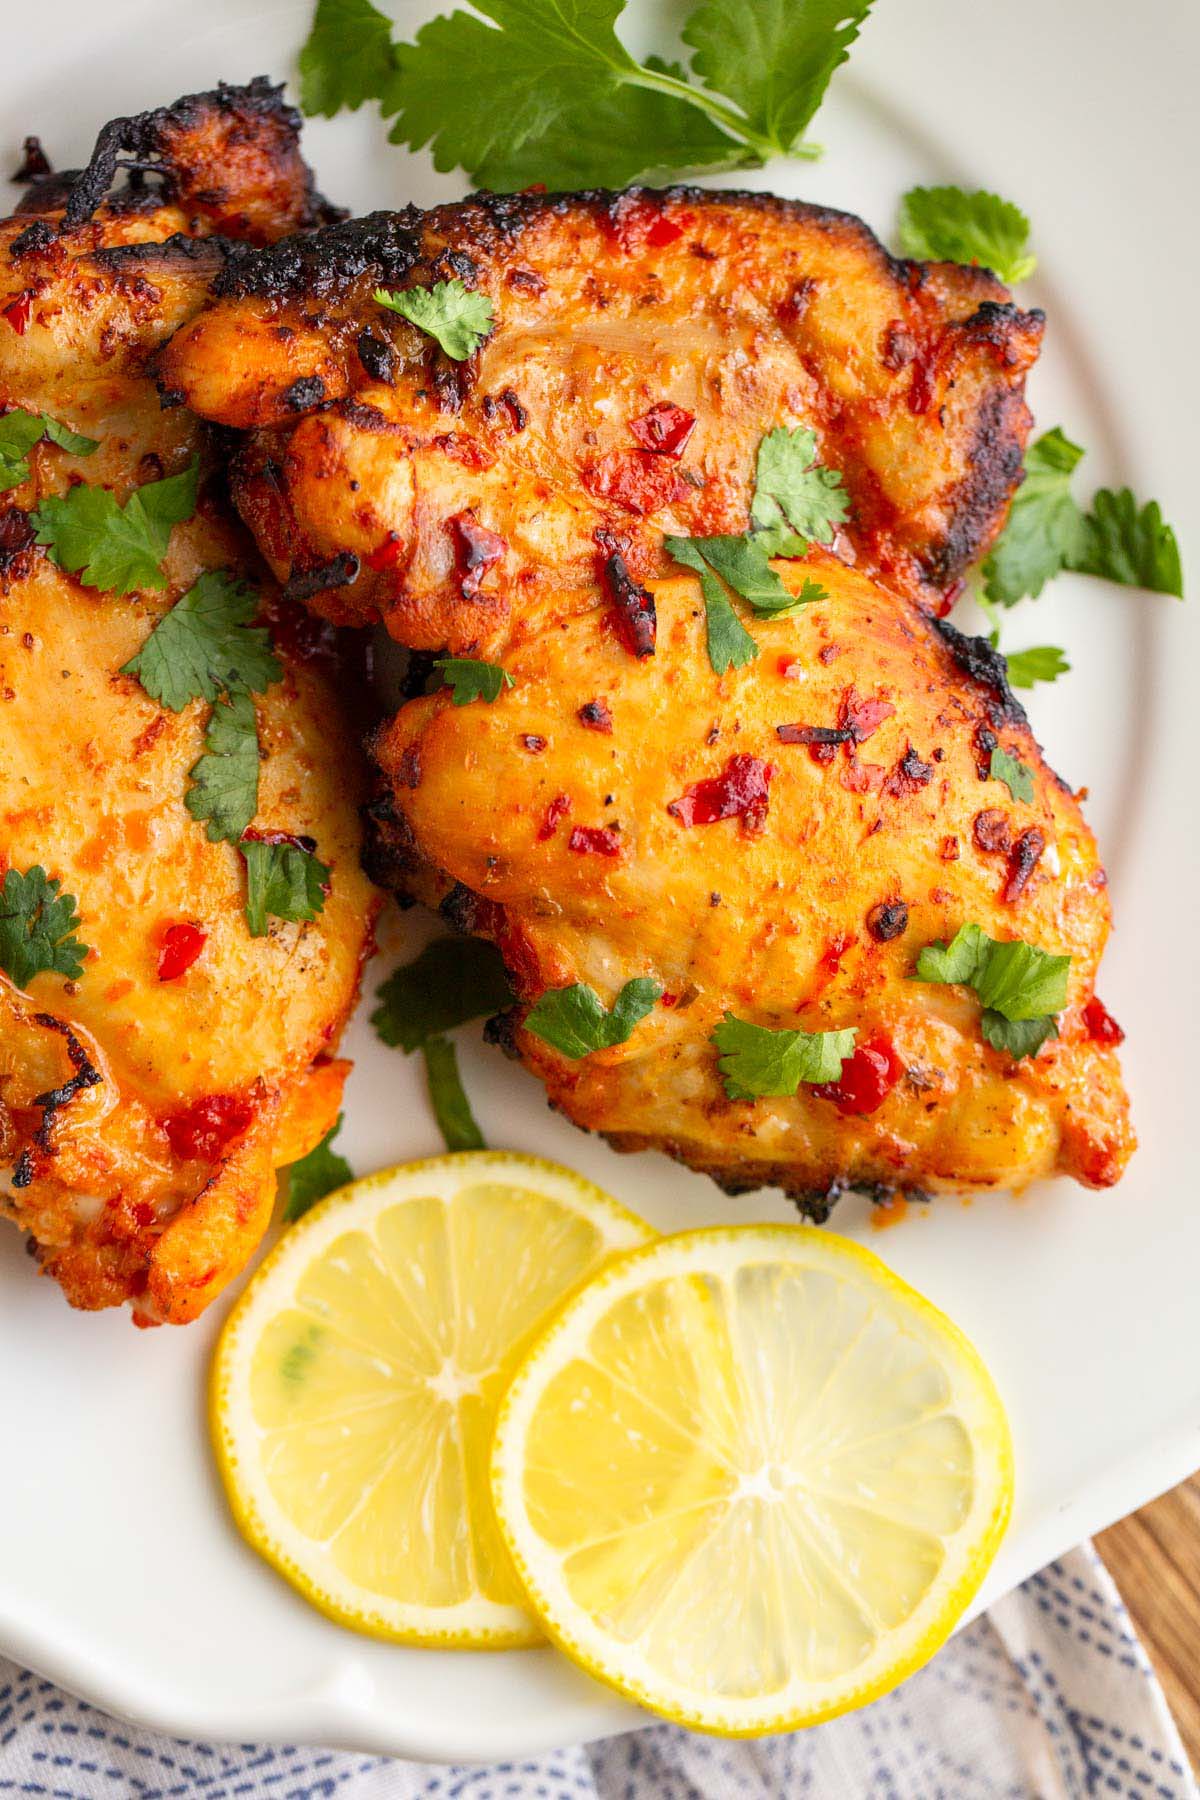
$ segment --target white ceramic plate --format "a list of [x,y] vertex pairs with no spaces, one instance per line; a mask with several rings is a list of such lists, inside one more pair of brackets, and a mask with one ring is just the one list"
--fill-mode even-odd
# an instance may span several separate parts
[[[1118,926],[1099,985],[1130,1035],[1124,1054],[1143,1146],[1121,1187],[1096,1195],[1061,1182],[1011,1199],[945,1202],[876,1237],[864,1206],[843,1202],[836,1224],[866,1240],[968,1330],[992,1368],[1012,1414],[1020,1472],[1016,1513],[980,1607],[1076,1541],[1156,1494],[1200,1464],[1200,1208],[1191,1135],[1200,993],[1200,819],[1196,802],[1200,659],[1200,570],[1193,564],[1191,606],[1067,576],[1009,622],[1005,645],[1066,644],[1074,673],[1029,697],[1033,721],[1057,767],[1087,785],[1112,881]],[[187,1736],[322,1742],[425,1758],[498,1759],[628,1728],[638,1716],[545,1651],[484,1655],[423,1652],[358,1640],[310,1609],[241,1543],[227,1516],[207,1450],[202,1394],[210,1343],[224,1308],[189,1330],[138,1334],[123,1315],[72,1315],[51,1283],[35,1280],[16,1232],[0,1231],[1,1648],[105,1707]],[[915,181],[955,180],[1012,195],[1033,215],[1042,268],[1028,292],[1051,315],[1045,354],[1031,389],[1041,426],[1059,423],[1090,449],[1083,476],[1160,498],[1187,551],[1198,548],[1196,311],[1200,258],[1191,207],[1200,143],[1192,83],[1200,60],[1200,11],[1191,0],[1143,0],[1133,15],[1119,0],[883,0],[819,119],[823,163],[772,167],[760,185],[852,209],[886,234],[900,193]],[[12,163],[23,133],[40,132],[57,166],[81,160],[102,120],[226,79],[291,72],[309,0],[56,0],[50,7],[7,1],[0,75],[3,157]],[[657,1155],[623,1159],[550,1115],[534,1081],[472,1040],[463,1050],[466,1078],[490,1141],[571,1162],[662,1227],[789,1215],[777,1195],[735,1202]],[[353,1030],[347,1150],[359,1172],[439,1148],[415,1067],[375,1044],[362,1019]],[[327,192],[357,208],[456,197],[462,185],[386,145],[377,118],[365,116],[312,125],[307,148]],[[633,0],[638,33],[670,30],[670,9]],[[412,916],[395,926],[396,947],[411,949],[424,929]],[[436,6],[398,3],[410,30]]]

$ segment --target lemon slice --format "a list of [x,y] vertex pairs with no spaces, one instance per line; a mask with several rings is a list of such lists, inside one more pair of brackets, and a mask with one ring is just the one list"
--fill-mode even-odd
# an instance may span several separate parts
[[1012,1486],[1010,1437],[1002,1407],[987,1371],[959,1330],[862,1247],[809,1227],[708,1229],[661,1240],[616,1261],[567,1302],[532,1348],[501,1405],[490,1469],[500,1526],[532,1604],[548,1634],[589,1673],[662,1715],[695,1729],[736,1736],[795,1729],[863,1704],[897,1684],[941,1645],[983,1577],[1008,1519]]
[[553,1307],[614,1252],[647,1243],[654,1233],[603,1192],[567,1169],[519,1154],[480,1151],[417,1162],[352,1183],[324,1201],[283,1237],[230,1314],[216,1350],[211,1395],[214,1444],[235,1516],[249,1542],[317,1606],[338,1621],[379,1637],[429,1644],[487,1647],[540,1641],[494,1523],[486,1466],[496,1406],[522,1348]]

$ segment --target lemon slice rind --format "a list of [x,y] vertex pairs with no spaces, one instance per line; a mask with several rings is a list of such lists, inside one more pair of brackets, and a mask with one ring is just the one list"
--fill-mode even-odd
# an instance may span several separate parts
[[[709,1227],[662,1239],[613,1260],[564,1303],[533,1343],[500,1405],[490,1471],[500,1529],[530,1602],[549,1638],[588,1674],[659,1715],[689,1728],[727,1737],[751,1737],[806,1727],[860,1707],[894,1688],[928,1660],[948,1637],[984,1578],[1009,1519],[1013,1485],[1011,1439],[1003,1407],[987,1369],[961,1330],[861,1245],[810,1226]],[[875,1652],[840,1678],[815,1682],[794,1678],[768,1694],[714,1698],[672,1682],[632,1643],[615,1638],[571,1596],[560,1559],[532,1522],[527,1502],[524,1453],[537,1410],[550,1382],[576,1358],[585,1359],[592,1332],[618,1302],[663,1277],[729,1275],[758,1259],[841,1271],[848,1280],[867,1284],[902,1330],[935,1352],[950,1381],[951,1409],[968,1429],[976,1478],[969,1512],[945,1544],[945,1560],[938,1575],[902,1626],[883,1635]],[[743,1388],[746,1372],[734,1370],[733,1386]]]
[[386,1208],[415,1197],[451,1200],[465,1185],[493,1181],[520,1185],[585,1217],[600,1232],[605,1257],[625,1252],[653,1238],[651,1228],[598,1187],[564,1167],[536,1157],[500,1151],[478,1151],[428,1158],[359,1179],[328,1195],[284,1234],[248,1283],[226,1322],[213,1359],[209,1390],[210,1427],[217,1462],[236,1523],[251,1546],[321,1612],[338,1623],[379,1639],[440,1648],[519,1648],[543,1643],[543,1634],[523,1606],[502,1604],[480,1593],[453,1605],[425,1606],[410,1600],[396,1602],[354,1582],[335,1566],[327,1550],[296,1527],[273,1495],[255,1451],[261,1436],[251,1401],[249,1378],[254,1346],[274,1318],[291,1304],[300,1278],[347,1230],[370,1230],[370,1221]]

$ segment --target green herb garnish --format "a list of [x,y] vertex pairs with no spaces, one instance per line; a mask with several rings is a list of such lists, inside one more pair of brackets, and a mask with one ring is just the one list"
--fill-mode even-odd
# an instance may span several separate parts
[[294,1222],[303,1216],[316,1202],[354,1178],[349,1162],[331,1147],[344,1124],[344,1115],[340,1114],[331,1129],[307,1155],[279,1171],[278,1183],[283,1199],[282,1219],[286,1222]]
[[35,865],[23,873],[9,867],[0,888],[0,968],[18,988],[25,988],[38,973],[57,973],[71,980],[81,976],[88,947],[74,935],[81,923],[73,896],[61,892],[61,881],[47,877],[43,868]]
[[949,943],[936,942],[920,950],[914,978],[935,983],[967,985],[974,990],[984,1009],[981,1028],[987,1043],[1018,1058],[1035,1054],[1048,1037],[1057,1034],[1056,1014],[1066,1005],[1070,955],[1055,955],[1020,940],[998,941],[988,937],[976,923],[963,924]]
[[916,187],[905,194],[901,203],[898,237],[904,255],[922,260],[977,264],[992,270],[1004,283],[1017,284],[1033,274],[1038,260],[1028,249],[1030,221],[1015,204],[983,190],[968,192],[956,186]]
[[149,696],[176,713],[196,698],[214,702],[220,693],[239,687],[257,694],[281,677],[282,667],[273,653],[268,630],[251,625],[259,606],[255,590],[225,570],[206,571],[152,630],[138,654],[121,668],[121,673],[136,677]]
[[75,456],[91,456],[99,447],[99,441],[73,432],[45,413],[34,414],[21,410],[14,410],[0,415],[0,491],[7,491],[29,480],[31,472],[27,454],[44,437]]
[[464,658],[438,658],[433,667],[441,672],[444,684],[452,689],[452,703],[457,708],[479,699],[489,703],[495,702],[504,688],[514,686],[513,677],[499,665],[480,660]]
[[244,838],[238,846],[246,865],[247,882],[246,918],[251,937],[267,936],[269,916],[295,923],[311,921],[323,910],[331,871],[311,852],[297,845]]
[[1071,666],[1061,648],[1054,646],[1036,646],[1008,654],[1006,659],[1009,684],[1015,689],[1030,689],[1037,683],[1053,683],[1061,675],[1069,671]]
[[161,566],[173,527],[191,518],[196,510],[200,473],[198,457],[181,474],[138,487],[122,507],[107,488],[78,484],[61,497],[49,496],[29,515],[37,533],[36,542],[46,547],[51,560],[88,586],[121,595],[148,588],[161,589],[168,583]]
[[605,1008],[595,990],[585,983],[549,990],[540,996],[525,1017],[524,1028],[573,1060],[626,1042],[639,1022],[651,1011],[663,992],[660,983],[642,976],[625,982],[609,1010]]
[[465,360],[477,350],[493,329],[494,317],[491,303],[487,295],[466,288],[460,279],[437,281],[431,288],[419,287],[393,292],[379,288],[373,293],[376,303],[402,316],[424,333],[434,338],[444,352],[454,360]]
[[204,753],[189,771],[190,785],[184,801],[195,819],[206,822],[208,840],[238,842],[252,822],[257,809],[260,758],[255,705],[252,696],[243,689],[231,690],[216,701],[204,732]]
[[729,1099],[748,1100],[759,1097],[794,1095],[801,1083],[829,1083],[839,1079],[844,1060],[853,1053],[856,1034],[855,1028],[813,1033],[757,1026],[726,1012],[723,1021],[714,1028],[712,1041],[720,1053],[718,1065]]
[[443,937],[430,942],[413,961],[395,970],[379,987],[371,1022],[382,1042],[410,1054],[431,1039],[471,1020],[501,1011],[512,1005],[514,995],[498,949],[487,940],[465,937]]
[[485,1140],[473,1115],[460,1075],[455,1044],[446,1036],[434,1035],[422,1043],[428,1090],[434,1115],[448,1151],[455,1152],[485,1148]]
[[1013,757],[998,745],[991,753],[989,769],[990,778],[1006,784],[1012,798],[1017,801],[1032,802],[1034,794],[1034,787],[1031,770],[1019,760]]

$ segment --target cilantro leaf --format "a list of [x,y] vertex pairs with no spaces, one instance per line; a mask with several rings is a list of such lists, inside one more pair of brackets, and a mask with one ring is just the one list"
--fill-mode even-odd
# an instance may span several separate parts
[[256,713],[252,696],[243,689],[233,689],[215,703],[204,734],[204,753],[189,772],[191,784],[184,801],[195,819],[207,822],[208,840],[238,842],[254,818],[258,801],[259,751]]
[[1016,493],[1004,531],[983,566],[986,598],[1007,607],[1026,596],[1037,597],[1048,580],[1084,551],[1085,531],[1083,516],[1071,493],[1070,477],[1085,452],[1056,427],[1041,436],[1026,452],[1024,480]]
[[423,1046],[428,1040],[470,1020],[502,1011],[513,1003],[514,995],[498,949],[492,943],[478,938],[446,937],[431,941],[412,962],[395,970],[379,987],[370,1020],[382,1042],[409,1053]]
[[425,1040],[421,1047],[425,1065],[428,1090],[435,1117],[448,1151],[453,1152],[481,1149],[487,1146],[472,1111],[460,1077],[455,1044],[443,1035],[435,1035]]
[[801,139],[819,106],[834,70],[845,61],[873,0],[757,0],[707,0],[688,18],[682,36],[692,49],[694,70],[708,87],[736,101],[751,124],[779,153],[804,153]]
[[250,626],[259,602],[254,590],[225,570],[206,571],[152,630],[138,654],[123,666],[120,672],[137,678],[148,695],[172,711],[179,712],[193,699],[215,700],[220,692],[237,686],[258,694],[280,678],[283,670],[272,652],[268,630]]
[[395,72],[390,20],[368,0],[318,0],[310,33],[299,55],[300,101],[305,114],[333,117],[342,108],[354,109],[382,94]]
[[434,338],[444,352],[454,360],[464,361],[476,351],[492,331],[495,321],[491,302],[487,295],[468,288],[457,278],[437,282],[430,288],[419,286],[396,292],[376,288],[373,296],[376,303],[401,315],[423,332]]
[[515,686],[513,677],[499,665],[480,660],[465,658],[440,658],[435,660],[433,667],[443,672],[443,684],[453,689],[452,705],[459,708],[479,698],[491,704],[497,700],[503,688]]
[[9,867],[0,886],[0,968],[18,988],[25,988],[37,973],[57,973],[71,980],[82,975],[88,948],[74,934],[81,923],[73,896],[61,893],[61,881],[47,878],[44,869],[36,864],[24,873]]
[[598,1050],[614,1047],[627,1041],[637,1024],[651,1011],[663,992],[661,985],[650,978],[642,977],[625,982],[610,1009],[605,1009],[598,995],[589,985],[581,983],[544,992],[531,1007],[524,1021],[525,1029],[574,1060]]
[[747,1100],[765,1096],[787,1096],[795,1094],[800,1084],[835,1081],[840,1077],[843,1061],[853,1053],[856,1032],[854,1028],[816,1033],[756,1026],[727,1012],[711,1034],[719,1053],[718,1065],[729,1099]]
[[937,942],[922,949],[917,958],[915,978],[935,983],[967,985],[973,988],[985,1009],[981,1026],[986,1041],[1016,1057],[1034,1054],[1057,1029],[1054,1016],[1066,1005],[1070,956],[1053,954],[1019,940],[998,941],[988,937],[976,923],[966,923],[948,944]]
[[349,1162],[331,1147],[344,1124],[344,1113],[339,1115],[333,1126],[314,1148],[303,1157],[281,1169],[278,1178],[279,1190],[284,1197],[282,1219],[286,1222],[294,1222],[303,1216],[316,1202],[354,1178]]
[[922,260],[977,264],[993,271],[1004,283],[1017,284],[1033,274],[1038,259],[1028,250],[1030,221],[1016,205],[984,190],[968,192],[956,186],[916,187],[904,195],[901,203],[898,237],[904,255]]
[[1050,1016],[1037,1017],[1031,1020],[1009,1021],[999,1011],[988,1009],[982,1013],[981,1030],[986,1041],[994,1048],[1008,1054],[1017,1060],[1027,1056],[1035,1056],[1045,1041],[1058,1034],[1057,1022]]
[[1131,490],[1125,488],[1115,492],[1103,488],[1095,494],[1090,511],[1084,516],[1082,538],[1066,557],[1067,566],[1076,571],[1099,576],[1120,584],[1143,588],[1183,598],[1182,571],[1177,541],[1172,528],[1163,521],[1159,504],[1151,500],[1139,509]]
[[1037,646],[1007,654],[1006,661],[1010,686],[1016,689],[1030,689],[1038,682],[1052,683],[1062,674],[1069,672],[1071,666],[1060,648],[1053,646]]
[[752,635],[741,622],[723,585],[712,572],[702,552],[702,545],[711,540],[666,536],[665,548],[674,559],[695,572],[699,577],[705,606],[707,650],[711,668],[720,677],[731,667],[742,667],[758,656],[758,647]]
[[990,778],[1005,783],[1014,801],[1032,802],[1034,794],[1034,787],[1031,770],[1027,766],[1004,750],[1000,745],[991,752],[989,768]]
[[21,410],[13,410],[0,415],[0,492],[21,485],[30,478],[31,471],[27,458],[29,450],[44,437],[70,453],[82,456],[92,455],[99,447],[98,440],[75,433],[44,413],[34,414]]
[[160,565],[167,550],[172,527],[190,518],[195,512],[201,467],[198,456],[181,474],[139,487],[122,507],[106,488],[79,484],[60,497],[48,496],[30,516],[37,530],[36,541],[47,548],[51,560],[66,571],[77,574],[85,585],[122,595],[144,588],[164,588],[168,583]]
[[394,47],[396,70],[381,99],[382,111],[398,114],[390,136],[416,150],[431,144],[435,168],[445,172],[461,166],[482,186],[508,191],[538,179],[557,186],[623,185],[653,170],[736,167],[759,161],[772,150],[735,111],[688,83],[683,69],[651,56],[640,67],[614,34],[624,0],[480,0],[481,19],[461,11],[429,21],[411,42]]
[[250,935],[256,937],[267,936],[269,916],[295,923],[309,922],[323,910],[331,871],[315,855],[297,845],[245,838],[238,846],[246,864],[247,882],[246,917]]
[[755,491],[751,509],[752,520],[763,531],[768,555],[803,556],[810,540],[826,545],[833,540],[837,526],[849,517],[850,505],[840,472],[825,467],[816,461],[816,435],[811,429],[802,426],[791,430],[781,426],[764,435],[757,452]]

